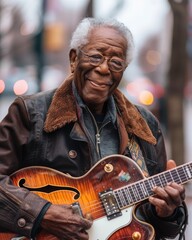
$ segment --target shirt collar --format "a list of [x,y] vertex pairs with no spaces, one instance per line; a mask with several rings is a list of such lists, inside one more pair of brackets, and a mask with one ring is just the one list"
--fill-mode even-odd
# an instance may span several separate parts
[[[113,96],[110,96],[107,102],[107,111],[105,115],[104,122],[109,120],[112,121],[113,124],[115,124],[117,116],[117,112],[115,102]],[[78,104],[82,109],[86,109],[88,108],[86,104],[85,104],[83,100],[78,93],[77,89],[73,80],[72,87],[73,93]]]

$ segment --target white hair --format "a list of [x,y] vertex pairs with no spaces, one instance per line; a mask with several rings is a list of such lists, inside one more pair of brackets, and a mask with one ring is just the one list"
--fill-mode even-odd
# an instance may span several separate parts
[[77,50],[89,43],[88,42],[88,35],[91,30],[97,27],[101,27],[101,26],[105,27],[109,27],[114,29],[120,33],[127,41],[127,48],[126,57],[127,63],[130,63],[133,57],[134,45],[132,34],[128,28],[122,23],[114,19],[106,19],[88,18],[84,18],[79,24],[73,34],[72,37],[70,44],[70,48],[73,49]]

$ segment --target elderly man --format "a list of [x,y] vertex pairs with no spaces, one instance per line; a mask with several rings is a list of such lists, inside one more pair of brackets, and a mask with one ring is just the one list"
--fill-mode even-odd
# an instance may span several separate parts
[[[149,194],[148,200],[133,209],[129,206],[123,211],[119,205],[117,198],[109,188],[117,188],[123,181],[128,185],[131,178],[129,170],[137,169],[137,174],[145,176],[153,175],[166,170],[166,155],[162,133],[157,119],[149,112],[140,106],[136,106],[129,102],[117,88],[122,79],[123,74],[132,59],[133,41],[130,31],[121,23],[113,19],[109,20],[86,18],[79,24],[72,37],[69,54],[71,70],[71,74],[58,89],[29,96],[18,97],[9,108],[9,112],[0,125],[0,224],[2,231],[15,232],[15,236],[25,236],[29,238],[46,239],[50,236],[55,236],[55,239],[75,240],[134,239],[158,239],[166,237],[174,237],[183,232],[186,218],[184,201],[185,195],[184,187],[174,182],[159,186],[152,186],[153,194]],[[69,178],[65,185],[56,183],[56,191],[52,189],[54,184],[41,182],[41,172],[33,176],[27,171],[33,166],[44,166],[58,171],[50,174],[50,178],[60,172],[67,174]],[[33,183],[41,185],[38,189],[20,181],[23,177],[19,178],[19,184],[13,182],[12,174],[20,169],[26,169],[21,173],[32,178]],[[74,188],[70,185],[70,181],[75,181],[75,177],[86,186],[82,174],[88,181],[84,195],[81,190],[77,189],[78,183]],[[80,195],[75,199],[64,195],[62,203],[58,202],[60,194],[52,197],[53,193],[60,192],[74,192]],[[90,206],[88,212],[81,202],[80,198]],[[87,199],[93,193],[94,204]],[[97,216],[94,211],[106,213],[106,217],[102,214]],[[127,198],[134,199],[134,191]],[[1,239],[9,239],[5,233]],[[38,191],[45,191],[44,195],[38,194]],[[105,171],[100,169],[103,164]],[[108,156],[113,156],[103,162]],[[131,165],[125,158],[130,159]],[[117,182],[117,187],[113,184]],[[140,195],[138,191],[135,195]]]

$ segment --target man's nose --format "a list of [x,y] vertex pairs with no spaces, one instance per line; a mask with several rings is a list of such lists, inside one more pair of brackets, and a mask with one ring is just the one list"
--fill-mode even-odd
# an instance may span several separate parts
[[97,70],[102,73],[105,74],[106,74],[110,73],[109,64],[108,66],[108,61],[106,58],[98,67],[97,65]]

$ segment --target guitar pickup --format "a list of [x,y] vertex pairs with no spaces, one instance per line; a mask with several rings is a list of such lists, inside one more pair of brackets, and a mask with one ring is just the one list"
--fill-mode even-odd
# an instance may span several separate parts
[[100,192],[99,195],[100,199],[102,203],[107,216],[107,219],[110,220],[122,215],[121,211],[118,206],[116,199],[113,193],[112,189],[110,189],[103,192]]

